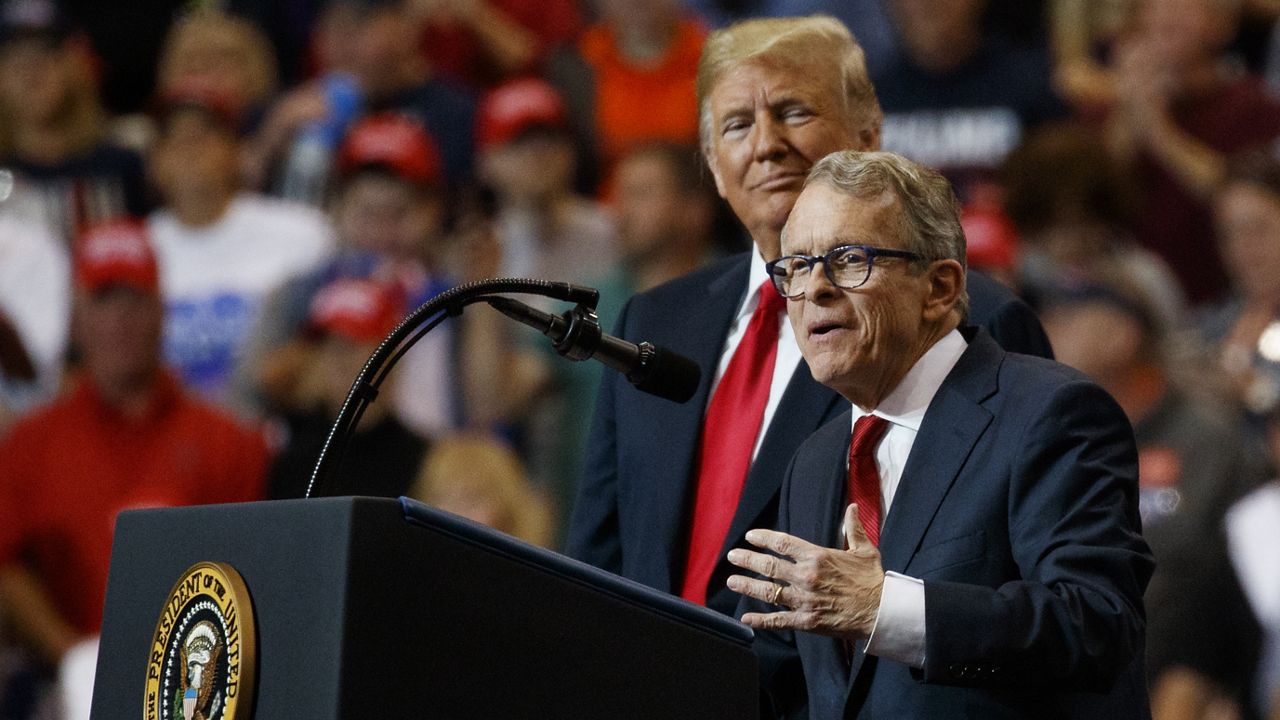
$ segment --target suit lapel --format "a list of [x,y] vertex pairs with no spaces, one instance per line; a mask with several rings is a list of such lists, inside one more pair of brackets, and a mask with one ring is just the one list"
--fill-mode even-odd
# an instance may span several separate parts
[[646,515],[655,524],[653,537],[658,538],[665,547],[667,588],[657,588],[678,593],[679,575],[682,571],[691,502],[689,489],[711,383],[715,374],[731,323],[744,295],[751,252],[739,255],[729,262],[726,270],[705,286],[700,294],[691,294],[687,299],[687,312],[673,312],[669,318],[664,344],[696,361],[702,373],[697,392],[688,402],[677,405],[661,399],[652,399],[655,412],[650,416],[662,418],[662,436],[669,441],[657,457],[650,458],[653,470],[649,496],[655,511]]
[[984,332],[976,334],[930,404],[914,443],[881,535],[882,564],[886,570],[903,572],[916,550],[944,497],[967,460],[974,446],[992,420],[991,413],[979,404],[996,391],[996,375],[1004,354]]
[[[904,572],[947,493],[959,474],[975,445],[992,420],[992,414],[979,404],[997,390],[996,377],[1003,353],[984,331],[965,329],[970,344],[942,385],[930,404],[913,445],[881,534],[880,548],[884,570]],[[859,671],[868,665],[864,641],[860,641],[852,662],[849,690],[853,690]]]

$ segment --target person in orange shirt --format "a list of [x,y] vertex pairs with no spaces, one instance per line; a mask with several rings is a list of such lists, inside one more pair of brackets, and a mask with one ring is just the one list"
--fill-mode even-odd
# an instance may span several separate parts
[[568,98],[575,128],[587,136],[604,178],[603,195],[608,195],[613,167],[625,152],[641,143],[651,141],[697,144],[698,118],[696,95],[696,70],[706,33],[705,27],[694,18],[683,15],[678,0],[602,0],[598,4],[601,20],[584,31],[573,52],[564,52],[552,59],[546,73]]

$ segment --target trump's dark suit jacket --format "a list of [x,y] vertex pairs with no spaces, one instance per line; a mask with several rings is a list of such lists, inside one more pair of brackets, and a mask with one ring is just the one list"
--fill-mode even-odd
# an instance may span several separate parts
[[[1132,430],[1121,409],[1105,392],[1076,372],[1054,362],[1005,352],[981,330],[965,329],[970,344],[940,388],[925,415],[881,533],[883,568],[923,579],[926,605],[926,656],[924,670],[862,653],[863,642],[850,659],[842,641],[802,632],[781,636],[799,649],[812,718],[1141,718],[1149,716],[1141,660],[1145,622],[1141,597],[1155,563],[1139,532],[1136,456]],[[801,445],[783,482],[778,528],[826,547],[841,547],[852,409],[846,402],[844,411]],[[743,609],[771,610],[746,600]]]
[[[604,373],[567,543],[567,554],[662,591],[678,593],[687,546],[693,487],[691,479],[710,384],[720,359],[730,325],[744,297],[750,261],[760,262],[755,253],[741,253],[632,298],[623,309],[614,334],[632,341],[649,340],[692,358],[703,373],[698,391],[688,403],[678,404],[636,391],[617,372]],[[744,532],[754,527],[772,527],[775,522],[779,490],[788,461],[802,441],[848,405],[838,394],[814,381],[807,365],[801,360],[783,396],[752,465],[707,594],[709,608],[732,615],[740,597],[724,586],[733,569],[724,557],[732,547],[745,545]],[[969,285],[972,322],[986,327],[1004,347],[1050,357],[1049,344],[1031,308],[990,279],[970,272]]]

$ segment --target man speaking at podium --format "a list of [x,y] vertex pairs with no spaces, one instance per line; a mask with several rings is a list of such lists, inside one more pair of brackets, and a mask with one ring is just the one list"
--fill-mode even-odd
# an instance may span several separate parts
[[943,177],[894,154],[845,151],[826,156],[814,166],[782,233],[781,257],[766,266],[813,376],[852,404],[800,446],[783,481],[777,531],[754,529],[745,538],[765,552],[733,549],[729,561],[760,576],[733,575],[727,586],[747,596],[742,622],[795,643],[801,656],[811,718],[991,717],[1138,718],[1149,716],[1141,660],[1145,622],[1141,598],[1154,564],[1141,535],[1137,509],[1137,459],[1132,431],[1120,406],[1084,376],[1051,361],[1005,352],[981,329],[966,325],[965,243],[952,190]]
[[[697,361],[704,379],[693,399],[681,406],[642,394],[610,372],[602,381],[567,543],[567,553],[588,563],[730,615],[740,599],[724,585],[733,568],[725,558],[729,548],[745,546],[745,531],[774,524],[782,476],[794,451],[804,439],[845,407],[838,394],[812,380],[785,319],[784,303],[767,282],[763,262],[779,256],[779,234],[811,164],[836,149],[878,149],[882,114],[860,49],[848,29],[830,16],[748,20],[711,34],[699,62],[698,89],[702,149],[719,191],[752,237],[752,249],[631,298],[621,314],[616,333],[629,340],[651,340]],[[975,276],[971,285],[973,323],[984,326],[1007,349],[1048,356],[1049,345],[1031,309],[991,279]],[[795,667],[761,657],[765,675]]]

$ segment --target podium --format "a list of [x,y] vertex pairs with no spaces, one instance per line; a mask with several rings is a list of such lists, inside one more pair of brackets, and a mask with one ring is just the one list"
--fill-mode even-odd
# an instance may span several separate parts
[[325,498],[125,512],[117,520],[93,701],[94,719],[142,718],[149,659],[168,594],[189,567],[201,561],[224,563],[239,572],[251,600],[257,644],[251,697],[241,699],[258,719],[471,718],[756,718],[758,713],[757,674],[750,629],[718,614],[407,499]]

